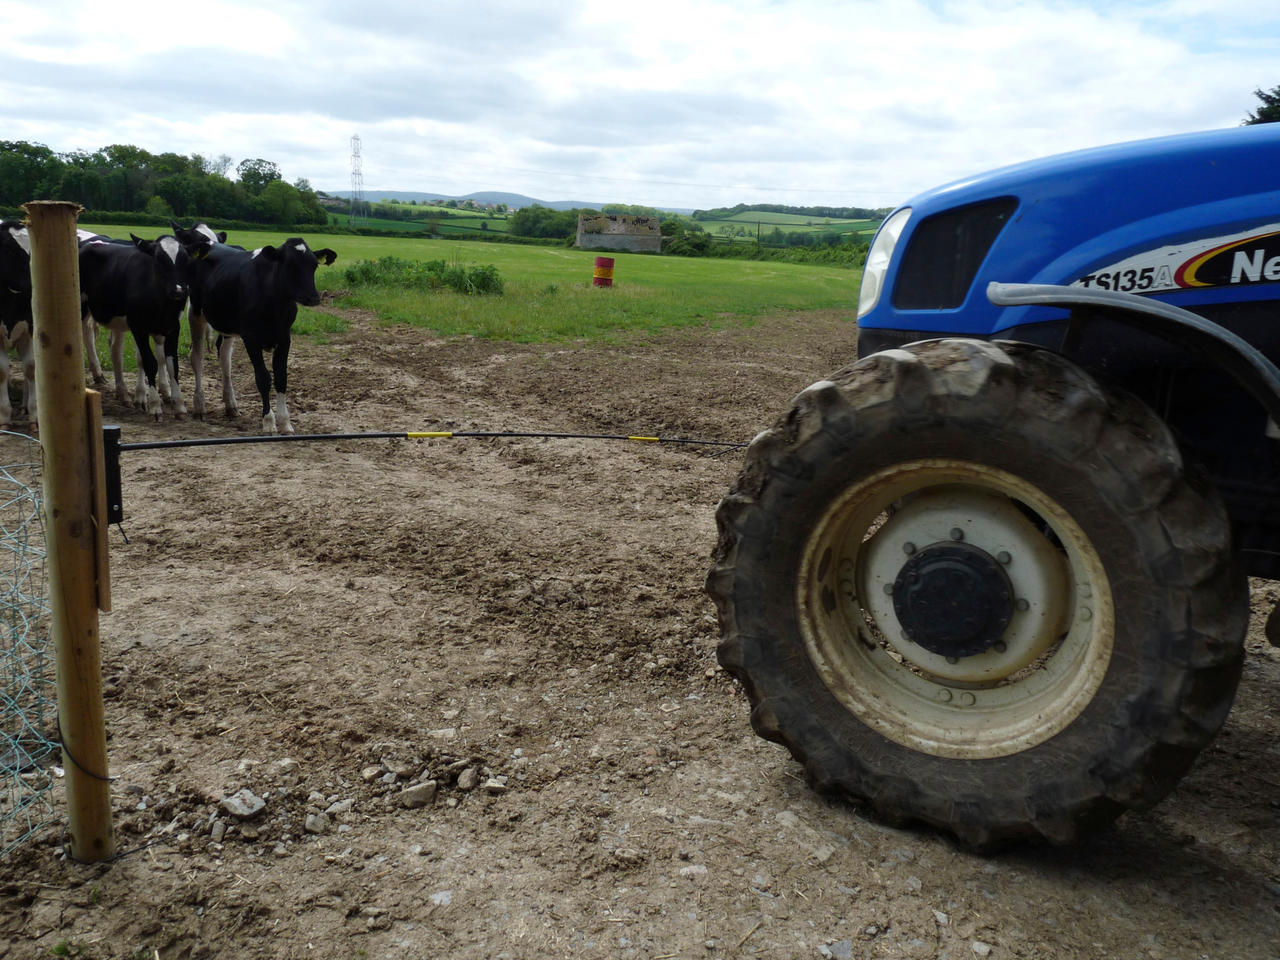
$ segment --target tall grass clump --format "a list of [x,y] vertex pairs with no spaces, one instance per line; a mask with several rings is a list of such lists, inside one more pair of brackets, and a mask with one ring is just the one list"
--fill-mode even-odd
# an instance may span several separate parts
[[500,295],[504,293],[504,284],[495,265],[480,265],[467,268],[457,264],[448,264],[443,260],[417,260],[387,256],[371,260],[360,260],[345,268],[342,275],[346,284],[352,287],[384,287],[423,291],[453,290],[458,293],[470,295]]

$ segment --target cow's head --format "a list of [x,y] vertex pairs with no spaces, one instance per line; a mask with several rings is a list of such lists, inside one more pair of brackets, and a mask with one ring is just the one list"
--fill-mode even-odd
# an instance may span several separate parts
[[152,259],[154,275],[160,288],[164,290],[169,298],[176,301],[184,300],[187,296],[189,271],[191,259],[187,249],[174,236],[168,235],[162,236],[153,241],[144,240],[131,233],[131,239],[136,248]]
[[314,252],[303,239],[294,237],[287,240],[277,247],[267,246],[256,252],[256,257],[274,266],[277,273],[277,288],[290,299],[305,306],[315,306],[321,301],[315,286],[314,277],[315,271],[321,262],[328,266],[338,258],[335,251],[325,248]]
[[201,221],[193,224],[191,228],[184,228],[171,218],[170,223],[176,238],[189,249],[191,245],[197,243],[202,240],[206,240],[210,243],[227,243],[227,231],[215,231],[207,224]]

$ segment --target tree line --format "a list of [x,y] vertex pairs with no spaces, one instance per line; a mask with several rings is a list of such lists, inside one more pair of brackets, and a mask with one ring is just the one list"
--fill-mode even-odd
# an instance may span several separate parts
[[0,208],[12,209],[30,200],[65,200],[79,203],[91,212],[143,213],[151,216],[243,221],[284,226],[328,223],[328,214],[305,178],[287,184],[275,162],[259,158],[243,159],[235,168],[235,178],[230,177],[232,157],[186,156],[170,152],[154,154],[132,145],[109,145],[94,151],[56,152],[42,144],[23,141],[0,141]]

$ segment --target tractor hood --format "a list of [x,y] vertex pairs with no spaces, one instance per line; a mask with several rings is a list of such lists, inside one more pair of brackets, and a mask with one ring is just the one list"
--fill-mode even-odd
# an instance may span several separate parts
[[913,198],[886,221],[897,231],[895,243],[877,236],[868,262],[870,282],[878,284],[860,321],[861,327],[984,335],[1050,316],[1048,307],[997,308],[987,301],[985,291],[989,281],[1091,286],[1153,296],[1190,309],[1203,302],[1280,300],[1280,124],[1263,124],[1217,131],[1159,138],[1078,151],[1010,166],[938,187]]

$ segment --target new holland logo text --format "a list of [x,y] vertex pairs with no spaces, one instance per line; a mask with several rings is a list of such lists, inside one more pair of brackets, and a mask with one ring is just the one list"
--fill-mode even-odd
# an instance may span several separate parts
[[1280,283],[1280,224],[1270,224],[1251,231],[1151,250],[1104,267],[1080,278],[1072,285],[1144,294],[1209,287],[1272,283]]
[[1230,284],[1273,282],[1280,281],[1280,233],[1270,233],[1225,246],[1190,261],[1175,277],[1180,286],[1220,286]]

